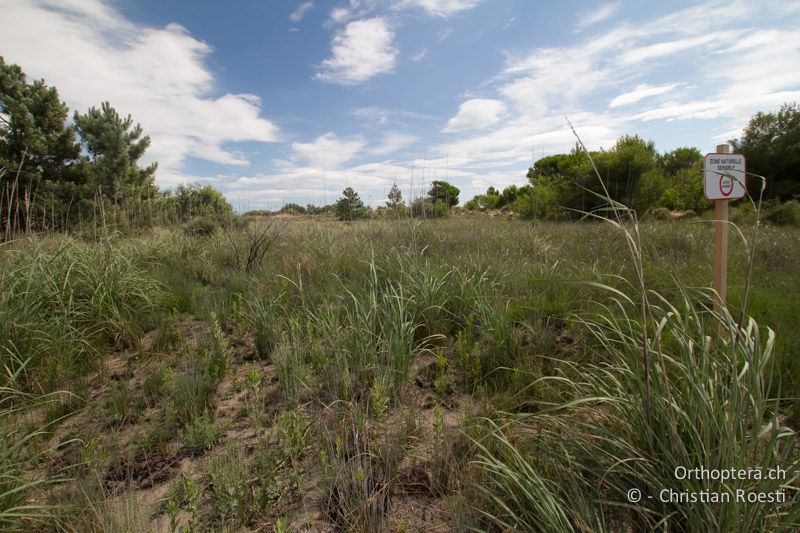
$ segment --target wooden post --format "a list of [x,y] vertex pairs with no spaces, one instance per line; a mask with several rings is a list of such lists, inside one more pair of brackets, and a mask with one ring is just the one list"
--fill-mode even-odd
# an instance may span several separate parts
[[[728,230],[728,206],[729,200],[725,199],[714,200],[715,208],[715,221],[714,262],[713,287],[719,297],[715,302],[715,312],[719,313],[726,303],[727,283]],[[716,146],[717,153],[730,153],[729,146],[726,144]]]

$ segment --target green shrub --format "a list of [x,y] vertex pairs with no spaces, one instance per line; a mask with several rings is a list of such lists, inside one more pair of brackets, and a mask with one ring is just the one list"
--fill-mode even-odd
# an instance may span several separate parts
[[204,414],[191,420],[184,428],[180,434],[184,447],[191,455],[200,455],[209,450],[220,441],[226,429],[220,424],[214,420],[213,414],[207,410]]
[[249,477],[248,467],[241,444],[237,443],[231,443],[226,447],[221,455],[215,457],[209,462],[207,471],[211,481],[211,503],[215,517],[222,523],[227,525],[240,526],[246,524],[258,510],[254,504],[254,493],[248,483]]
[[777,205],[765,211],[764,219],[772,224],[779,225],[800,227],[800,201],[795,200],[791,200]]
[[219,231],[219,224],[211,218],[203,216],[196,216],[184,224],[184,231],[187,236],[192,237],[207,237],[212,235]]
[[658,207],[650,209],[647,213],[647,217],[653,220],[657,220],[661,221],[672,220],[672,214],[670,210],[664,207]]
[[310,447],[309,434],[309,423],[307,415],[297,408],[289,411],[283,411],[279,417],[278,424],[278,439],[279,445],[285,457],[295,461],[303,458]]

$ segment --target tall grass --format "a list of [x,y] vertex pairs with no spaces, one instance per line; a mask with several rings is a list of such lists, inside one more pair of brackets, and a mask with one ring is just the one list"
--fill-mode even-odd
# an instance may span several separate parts
[[16,367],[21,359],[30,359],[29,369],[42,369],[38,376],[54,375],[63,378],[65,374],[85,370],[97,362],[93,359],[102,347],[120,343],[128,345],[137,345],[143,332],[141,322],[154,308],[163,290],[155,279],[133,264],[132,258],[113,245],[93,246],[64,237],[29,242],[21,248],[2,250],[3,273],[0,277],[0,366]]
[[[537,414],[509,415],[502,425],[489,420],[489,438],[475,441],[480,451],[475,464],[488,481],[481,488],[486,500],[478,507],[488,523],[505,530],[548,531],[617,530],[738,531],[790,530],[800,526],[800,507],[795,488],[800,464],[794,449],[796,434],[780,422],[778,399],[769,399],[771,368],[776,336],[768,327],[764,333],[752,318],[734,319],[724,305],[715,312],[716,293],[678,288],[678,298],[671,299],[647,288],[639,226],[634,213],[605,195],[610,208],[591,215],[604,219],[623,235],[634,267],[628,294],[610,286],[604,287],[610,295],[595,313],[575,315],[578,323],[592,334],[600,363],[578,367],[573,363],[564,363],[571,371],[562,376],[540,378],[529,386],[534,387],[546,382],[556,383],[570,395],[568,400],[548,403]],[[686,472],[756,471],[746,478],[710,479],[711,474],[687,477]],[[748,501],[760,495],[772,501]],[[768,473],[782,472],[774,480]]]
[[[23,392],[15,384],[16,375],[12,375],[8,385],[0,387],[0,528],[4,531],[28,531],[54,519],[61,507],[57,505],[40,500],[41,489],[64,480],[62,475],[48,476],[31,474],[31,469],[44,455],[48,450],[43,450],[40,442],[42,437],[46,436],[50,425],[58,421],[37,420],[37,413],[56,403],[61,403],[64,395],[70,395],[64,392],[45,395],[36,395]],[[30,426],[21,423],[24,419],[32,417],[38,423]]]

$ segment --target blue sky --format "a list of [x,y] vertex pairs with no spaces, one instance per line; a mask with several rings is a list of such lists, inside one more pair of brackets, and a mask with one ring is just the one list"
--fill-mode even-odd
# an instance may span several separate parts
[[394,181],[407,197],[423,194],[432,179],[447,179],[462,189],[462,202],[492,186],[522,185],[532,158],[570,150],[576,142],[565,121],[567,115],[590,149],[609,148],[621,134],[637,134],[654,141],[659,152],[689,145],[711,152],[717,143],[739,136],[751,115],[800,98],[800,2],[776,1],[676,2],[540,2],[516,0],[173,1],[139,0],[0,0],[5,29],[0,34],[0,53],[9,63],[18,63],[28,75],[56,86],[71,109],[83,111],[108,99],[119,112],[133,115],[153,141],[146,158],[160,162],[156,181],[167,189],[183,182],[209,183],[222,190],[237,209],[275,208],[286,202],[329,204],[350,184],[372,205],[380,204]]

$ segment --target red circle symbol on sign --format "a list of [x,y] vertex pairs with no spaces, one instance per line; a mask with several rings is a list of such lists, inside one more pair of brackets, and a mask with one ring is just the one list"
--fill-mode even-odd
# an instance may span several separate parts
[[734,187],[733,179],[723,175],[720,175],[719,183],[719,187],[720,193],[724,196],[729,196],[732,194]]

